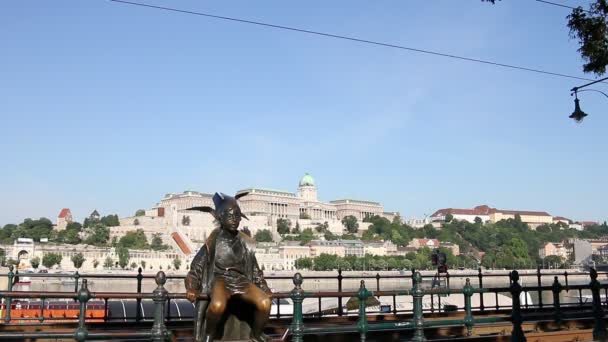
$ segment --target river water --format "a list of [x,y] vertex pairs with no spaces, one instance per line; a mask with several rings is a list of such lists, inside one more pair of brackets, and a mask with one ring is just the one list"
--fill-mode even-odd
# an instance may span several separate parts
[[[380,275],[401,276],[397,278],[388,278],[382,279],[378,282],[374,277],[377,273],[346,272],[342,274],[346,277],[342,282],[342,291],[356,291],[360,285],[361,278],[365,277],[366,286],[370,290],[409,290],[412,286],[410,273],[384,272]],[[50,291],[71,292],[75,291],[75,283],[68,279],[38,278],[32,277],[30,285],[16,285],[14,289],[20,291]],[[88,280],[90,292],[136,292],[138,282],[134,279],[123,280],[94,278]],[[338,279],[312,279],[306,277],[323,276],[337,276],[336,272],[310,272],[303,274],[305,278],[302,286],[304,290],[312,292],[323,291],[338,291]],[[276,292],[287,292],[292,290],[294,286],[291,279],[270,279],[274,276],[290,277],[292,274],[287,273],[267,274],[269,286]],[[502,275],[488,276],[484,275],[483,282],[483,287],[509,287],[509,279],[507,273],[503,271]],[[589,301],[585,298],[580,299],[578,290],[561,291],[560,298],[561,303],[575,303]],[[181,293],[185,292],[184,284],[182,279],[168,279],[165,288],[172,293]],[[466,277],[455,273],[451,274],[449,288],[454,289],[460,289],[465,285]],[[589,284],[590,278],[586,275],[569,275],[568,280],[568,285],[576,285]],[[537,275],[531,271],[529,275],[522,275],[520,283],[524,286],[537,286]],[[527,297],[522,298],[522,305],[529,304],[536,304],[540,301],[538,291],[530,291]],[[153,279],[142,279],[142,292],[150,293],[157,287]],[[541,296],[544,305],[553,305],[553,296],[551,291],[543,291]],[[430,289],[433,274],[429,272],[423,272],[424,278],[422,286]],[[543,275],[541,285],[549,285],[553,284],[553,276]],[[470,276],[472,287],[479,287],[478,278]],[[565,287],[566,279],[565,275],[560,275],[557,280]],[[491,306],[495,303],[490,299],[485,301],[485,306]],[[580,294],[581,296],[590,295],[590,291],[584,290]],[[600,277],[600,281],[604,282],[608,281],[605,275]],[[509,292],[501,293],[510,297]],[[441,285],[446,286],[445,280]],[[81,279],[87,277],[83,275]]]

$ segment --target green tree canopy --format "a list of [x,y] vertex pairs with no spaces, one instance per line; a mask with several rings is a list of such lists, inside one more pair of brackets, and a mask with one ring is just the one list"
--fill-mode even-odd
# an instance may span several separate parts
[[153,235],[150,245],[150,248],[153,250],[160,251],[169,249],[169,246],[168,246],[164,244],[160,233],[157,233]]
[[78,253],[71,257],[71,261],[72,261],[74,266],[76,269],[80,269],[86,260],[84,257],[85,256],[81,253]]
[[312,269],[313,265],[313,262],[311,258],[300,258],[296,260],[295,264],[297,268],[297,269],[301,270],[302,269]]
[[173,261],[173,267],[176,269],[174,270],[179,270],[181,266],[182,262],[180,258],[176,257]]
[[87,238],[85,239],[85,243],[90,245],[99,246],[106,246],[110,238],[110,231],[108,227],[101,223],[96,223],[87,228]]
[[[581,6],[576,7],[567,18],[568,20],[567,26],[570,31],[570,38],[578,40],[578,51],[585,62],[583,65],[583,71],[587,73],[593,73],[597,75],[603,75],[606,71],[606,67],[608,64],[608,4],[606,0],[591,0],[586,10]],[[492,3],[496,3],[496,0],[480,0]]]
[[296,224],[292,231],[293,234],[299,234],[301,233],[301,229],[298,221],[296,221]]
[[344,226],[349,233],[357,233],[359,226],[359,224],[356,217],[351,215],[350,215],[343,217],[341,221]]
[[41,262],[41,261],[39,257],[35,257],[31,259],[30,260],[30,265],[33,267],[31,268],[37,269],[39,266]]
[[106,227],[120,226],[118,215],[113,214],[115,215],[108,215],[101,218],[100,221],[103,225],[108,226]]
[[120,238],[117,245],[131,249],[149,249],[151,245],[149,245],[143,229],[138,229],[135,231],[130,231]]
[[104,261],[103,267],[107,269],[112,268],[114,265],[114,260],[110,257],[108,255]]
[[62,256],[60,254],[54,253],[48,253],[43,255],[42,262],[43,266],[49,269],[51,269],[54,265],[58,265],[60,264],[62,260]]
[[276,222],[277,226],[277,232],[282,235],[286,234],[290,234],[289,233],[291,229],[291,221],[288,219],[278,218]]
[[124,269],[128,264],[130,259],[129,252],[129,250],[125,247],[120,247],[116,248],[116,253],[118,256],[118,262],[120,267]]
[[135,216],[137,217],[141,216],[145,216],[145,210],[143,209],[139,209],[135,212]]
[[270,231],[271,230],[264,229],[256,231],[255,237],[254,237],[257,242],[271,242],[273,241],[272,234]]

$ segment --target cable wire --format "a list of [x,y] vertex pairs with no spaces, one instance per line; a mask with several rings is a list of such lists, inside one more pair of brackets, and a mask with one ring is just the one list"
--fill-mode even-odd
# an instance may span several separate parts
[[534,0],[540,3],[542,3],[555,6],[560,7],[571,9],[576,9],[577,7],[570,6],[563,4],[549,1],[543,0]]
[[243,19],[223,16],[174,8],[153,5],[144,3],[121,0],[108,0],[112,2],[162,10],[180,13],[200,16],[229,21],[243,23],[308,34],[313,35],[333,38],[386,47],[420,53],[467,61],[506,68],[559,77],[589,81],[596,81],[593,79],[587,78],[526,67],[480,59],[456,55],[440,52],[387,43],[346,36],[304,29],[273,24]]

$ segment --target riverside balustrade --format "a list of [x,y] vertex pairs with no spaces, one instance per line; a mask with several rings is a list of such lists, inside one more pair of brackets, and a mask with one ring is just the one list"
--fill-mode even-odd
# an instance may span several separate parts
[[[412,341],[425,341],[425,328],[461,326],[466,329],[465,336],[471,336],[475,326],[491,323],[507,322],[512,325],[511,341],[526,341],[523,323],[530,321],[549,321],[561,328],[564,321],[574,318],[589,318],[594,320],[593,336],[596,341],[607,339],[604,308],[608,303],[602,302],[601,291],[608,292],[608,284],[601,284],[598,280],[598,274],[593,268],[588,274],[591,280],[587,285],[562,285],[556,275],[551,286],[521,286],[519,271],[509,272],[510,287],[473,287],[468,277],[462,289],[423,289],[423,276],[418,271],[412,274],[412,286],[409,290],[386,291],[371,291],[366,286],[365,279],[361,279],[359,291],[309,292],[303,290],[302,283],[308,279],[297,273],[291,278],[294,285],[293,291],[272,294],[274,299],[288,298],[293,301],[293,311],[287,332],[282,338],[300,342],[308,335],[347,333],[357,333],[361,342],[366,340],[369,333],[387,331],[395,331],[411,334]],[[0,292],[0,299],[5,300],[3,322],[1,326],[0,340],[15,340],[39,338],[72,338],[77,341],[114,338],[122,338],[150,340],[159,342],[169,340],[174,333],[166,326],[170,319],[166,314],[169,301],[185,299],[185,293],[170,293],[164,288],[168,277],[162,270],[155,275],[156,289],[151,293],[141,293],[141,285],[138,286],[138,293],[89,292],[87,278],[80,281],[80,287],[75,292],[48,292],[14,291],[9,280],[9,290]],[[60,332],[53,330],[44,331],[48,325],[42,325],[45,319],[42,314],[38,323],[40,332],[12,332],[8,330],[21,324],[22,318],[11,318],[11,311],[15,309],[12,300],[25,298],[45,300],[60,299],[75,300],[78,304],[77,328],[73,331]],[[152,319],[152,329],[140,328],[136,330],[110,332],[96,329],[88,312],[88,303],[92,300],[102,300],[106,302],[111,299],[126,299],[138,301],[151,300],[154,306],[153,317],[144,317],[139,313],[137,319]],[[333,326],[307,323],[302,304],[305,299],[316,298],[358,298],[357,324]],[[371,296],[382,297],[411,296],[413,305],[411,319],[398,317],[393,321],[368,321],[368,316],[375,314],[368,311],[367,301]],[[423,297],[428,296],[456,295],[464,295],[464,316],[456,318],[424,318]],[[510,314],[483,316],[483,305],[475,309],[472,305],[472,296],[486,293],[509,293],[512,299]],[[568,306],[560,302],[561,291],[591,291],[592,303],[575,303],[577,310],[562,310]],[[533,291],[537,292],[550,291],[554,299],[551,307],[539,303],[534,307],[521,303],[519,294]],[[147,276],[137,273],[138,284]],[[343,309],[339,308],[334,316],[344,315]],[[202,294],[198,299],[208,299],[207,294]],[[12,269],[8,274],[11,280]]]
[[[536,280],[536,290],[526,286],[522,289],[524,296],[523,306],[527,309],[534,308],[542,308],[546,306],[543,302],[542,292],[543,278],[558,276],[563,278],[566,291],[576,290],[579,306],[584,304],[583,288],[573,285],[569,287],[569,278],[589,275],[583,272],[543,272],[539,267],[534,274],[525,274],[529,278],[534,276]],[[363,280],[375,282],[376,291],[380,291],[382,280],[391,280],[399,282],[404,287],[412,281],[415,270],[411,270],[411,274],[402,273],[393,275],[367,274],[358,275],[350,274],[343,274],[342,270],[338,270],[336,275],[307,276],[303,279],[329,282],[329,286],[333,280],[338,292],[342,292],[345,282],[349,280]],[[32,278],[66,278],[74,280],[74,292],[78,291],[79,283],[82,279],[131,280],[136,280],[136,293],[142,293],[142,284],[144,279],[155,279],[155,274],[142,274],[142,268],[139,268],[136,274],[84,274],[40,273],[18,274]],[[477,287],[484,288],[484,282],[491,281],[510,281],[509,272],[499,273],[484,273],[480,267],[476,272],[469,272],[454,274],[446,273],[441,276],[449,288],[450,280],[456,278],[464,279],[465,278],[476,279]],[[496,311],[510,308],[510,305],[501,305],[499,299],[500,291],[493,287],[488,287],[489,292],[494,295],[494,304],[486,305],[486,298],[478,292],[478,304],[472,308],[482,312],[491,311]],[[424,307],[423,312],[440,313],[444,311],[442,303],[441,294],[430,293],[430,307]],[[345,315],[343,308],[342,297],[336,297],[337,303],[335,310],[323,310],[322,298],[318,297],[318,316],[323,316],[327,312],[341,316]],[[393,296],[392,314],[413,313],[413,309],[399,309],[397,305],[396,296]],[[281,301],[275,301],[276,313],[271,314],[273,318],[290,317],[289,313],[281,312]],[[9,286],[7,290],[11,291],[16,274],[13,271],[12,265],[7,275]],[[142,320],[141,305],[141,299],[137,299],[137,303],[134,318],[138,321]],[[291,280],[291,276],[266,275],[266,279],[270,281],[275,280]],[[184,275],[166,275],[166,280],[183,280]],[[531,303],[529,293],[535,293],[537,297],[537,303]],[[171,318],[171,299],[168,304],[166,314],[169,319]],[[435,279],[438,275],[421,275],[422,279]],[[107,312],[108,302],[105,300],[105,308]],[[605,289],[605,296],[608,297],[608,289]],[[458,309],[463,310],[462,306]],[[563,305],[572,305],[567,303]]]

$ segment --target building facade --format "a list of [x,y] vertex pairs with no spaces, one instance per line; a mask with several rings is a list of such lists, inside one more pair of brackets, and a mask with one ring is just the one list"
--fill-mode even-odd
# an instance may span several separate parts
[[516,215],[520,217],[522,222],[527,223],[531,229],[535,229],[540,225],[553,223],[554,219],[551,215],[546,212],[540,211],[510,210],[505,210],[493,208],[486,205],[481,205],[471,209],[459,209],[451,208],[439,209],[431,216],[431,220],[436,222],[445,221],[447,215],[451,214],[454,219],[467,221],[473,223],[478,217],[483,222],[488,222],[495,223],[501,220],[511,219],[515,219]]
[[565,259],[569,258],[568,257],[568,251],[564,244],[560,243],[553,243],[549,242],[539,249],[539,257],[542,259],[552,255],[561,257]]
[[57,230],[65,230],[68,224],[73,222],[73,218],[71,212],[69,208],[63,208],[60,212],[57,218],[56,227]]
[[[347,199],[324,202],[319,200],[316,182],[311,175],[305,174],[298,183],[297,192],[292,192],[251,187],[238,191],[236,194],[249,193],[239,199],[242,211],[250,219],[241,221],[241,229],[247,228],[254,235],[258,230],[265,229],[270,230],[276,241],[279,237],[276,228],[276,219],[287,219],[291,221],[293,230],[297,221],[302,229],[313,228],[319,224],[327,223],[328,230],[335,234],[341,234],[344,230],[341,220],[344,216],[353,215],[360,221],[369,216],[377,215],[393,219],[400,214],[396,212],[385,213],[382,205],[378,202]],[[212,194],[193,191],[186,191],[179,194],[167,194],[153,207],[145,211],[145,215],[122,218],[119,227],[111,227],[111,237],[120,237],[130,230],[142,229],[149,239],[155,234],[160,234],[166,243],[176,248],[185,245],[191,246],[193,250],[202,245],[213,229],[218,226],[211,214],[203,212],[186,210],[192,207],[208,206],[213,207]],[[364,230],[369,224],[360,222],[360,229]],[[180,241],[174,241],[176,231],[181,237]]]

